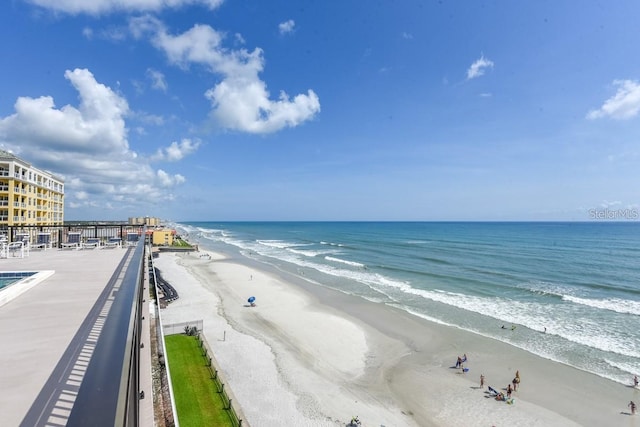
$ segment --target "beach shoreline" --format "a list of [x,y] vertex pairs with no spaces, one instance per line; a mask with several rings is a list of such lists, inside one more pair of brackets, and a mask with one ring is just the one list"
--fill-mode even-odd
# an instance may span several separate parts
[[[312,284],[251,261],[212,252],[202,252],[189,255],[162,254],[155,262],[163,275],[178,291],[181,297],[162,312],[165,323],[204,319],[204,333],[250,425],[281,425],[284,420],[302,425],[343,425],[354,415],[358,415],[365,425],[408,426],[495,425],[547,426],[552,425],[616,425],[625,421],[629,392],[625,386],[529,353],[504,343],[452,327],[431,322],[392,307]],[[511,381],[517,369],[522,376],[521,388],[513,394],[515,405],[496,401],[486,393],[486,384],[502,391]],[[465,353],[469,356],[467,374],[453,368],[457,357]],[[257,307],[247,307],[247,297],[257,297]],[[485,390],[478,387],[481,372],[486,377]]]

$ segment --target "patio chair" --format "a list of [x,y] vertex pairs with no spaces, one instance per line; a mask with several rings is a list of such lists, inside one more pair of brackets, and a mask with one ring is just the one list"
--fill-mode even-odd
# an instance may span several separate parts
[[16,233],[14,242],[18,242],[22,241],[25,247],[29,246],[30,242],[30,235],[26,233],[22,232],[18,232],[20,233]]
[[112,248],[121,247],[121,239],[117,237],[110,237],[104,244],[104,248]]
[[[30,245],[30,237],[28,233],[20,232],[15,234],[15,240],[8,245],[9,249],[18,250],[22,253],[22,257],[24,257],[24,254],[29,255]],[[22,245],[18,245],[17,243],[21,243]]]
[[127,241],[127,246],[136,246],[139,239],[139,234],[135,232],[127,232],[127,238],[126,243]]
[[99,238],[87,238],[85,242],[82,243],[82,249],[90,249],[88,248],[95,249],[99,249],[101,246],[101,242]]
[[61,244],[61,249],[80,249],[81,245],[81,233],[79,232],[69,232],[67,237],[67,241],[62,243]]
[[[16,257],[23,258],[25,257],[25,249],[27,249],[23,241],[13,241],[15,242],[8,243],[6,247],[7,254],[7,258],[12,257]],[[26,253],[28,257],[28,250],[26,250]]]
[[43,233],[38,233],[36,241],[37,242],[30,246],[34,249],[40,249],[44,250],[53,248],[52,247],[51,238],[51,234],[49,233],[41,232]]
[[8,256],[8,243],[7,236],[5,235],[0,235],[0,258],[7,258]]

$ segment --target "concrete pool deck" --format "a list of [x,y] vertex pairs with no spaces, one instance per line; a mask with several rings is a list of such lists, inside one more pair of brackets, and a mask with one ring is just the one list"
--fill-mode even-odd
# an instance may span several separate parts
[[[0,259],[0,271],[46,271],[53,272],[0,306],[0,340],[2,347],[0,354],[0,390],[4,391],[0,404],[0,412],[5,426],[36,425],[65,425],[82,378],[91,357],[91,351],[99,336],[101,326],[108,314],[109,301],[112,297],[112,288],[118,286],[123,274],[123,265],[130,253],[129,249],[113,248],[109,249],[57,250],[31,251],[28,257]],[[147,350],[140,353],[140,389],[145,391],[148,398],[140,400],[140,426],[153,426],[153,404],[151,383],[149,321],[150,316],[146,315],[143,321],[141,338]],[[148,305],[143,308],[148,314]]]

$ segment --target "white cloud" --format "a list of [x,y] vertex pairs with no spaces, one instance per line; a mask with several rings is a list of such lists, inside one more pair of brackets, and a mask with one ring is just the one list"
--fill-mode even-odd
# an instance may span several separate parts
[[164,74],[162,72],[149,68],[146,73],[147,77],[151,80],[152,88],[160,90],[166,92],[168,88]]
[[467,71],[467,79],[469,80],[484,75],[486,69],[493,68],[494,64],[492,61],[486,58],[483,55],[471,65]]
[[612,83],[618,87],[616,94],[604,102],[600,108],[589,112],[586,117],[589,119],[594,119],[608,117],[621,120],[625,119],[629,119],[637,116],[640,109],[640,85],[637,81],[629,80],[616,80]]
[[179,174],[172,176],[168,174],[163,170],[159,169],[157,173],[158,180],[163,187],[171,187],[185,182],[185,178]]
[[280,23],[279,26],[279,30],[280,34],[288,34],[293,32],[294,30],[295,24],[294,20],[289,19],[285,22]]
[[150,166],[146,160],[130,149],[127,138],[128,130],[124,119],[131,113],[127,101],[108,87],[96,81],[92,73],[84,68],[65,72],[65,76],[79,93],[79,107],[68,105],[56,109],[53,98],[48,96],[37,98],[21,97],[15,102],[15,114],[0,118],[0,146],[11,151],[42,169],[49,170],[65,179],[66,197],[71,206],[87,206],[104,207],[112,201],[122,201],[134,204],[148,200],[162,200],[168,196],[165,187],[169,184],[176,185],[185,181],[183,176],[158,175]]
[[154,17],[146,16],[130,20],[131,31],[137,38],[149,34],[153,45],[165,53],[171,63],[187,69],[192,64],[200,64],[208,67],[211,72],[222,76],[222,80],[214,87],[208,90],[205,95],[211,102],[212,108],[211,117],[223,128],[253,133],[265,133],[274,132],[288,126],[294,127],[314,117],[321,110],[318,96],[311,90],[291,98],[283,91],[277,100],[271,100],[265,83],[258,76],[263,71],[264,61],[261,48],[257,48],[250,52],[245,49],[231,50],[222,47],[223,34],[206,25],[196,25],[185,32],[176,36],[169,34],[162,23]]
[[236,42],[237,43],[243,45],[247,42],[245,40],[243,37],[240,33],[236,33],[234,34],[234,38]]
[[201,143],[198,139],[194,141],[185,137],[179,143],[176,141],[172,142],[169,147],[159,149],[156,154],[152,158],[152,160],[158,160],[177,161],[194,152],[198,149]]
[[221,5],[224,0],[117,0],[25,0],[28,2],[43,8],[74,15],[81,14],[97,15],[119,11],[125,11],[129,12],[158,11],[168,8],[176,9],[184,6],[193,5],[202,5],[210,9],[214,9]]
[[15,104],[16,113],[0,120],[0,136],[3,132],[8,132],[10,137],[18,141],[22,139],[44,145],[53,150],[90,151],[100,152],[127,151],[128,147],[124,117],[129,111],[127,101],[102,84],[97,83],[92,74],[87,69],[77,69],[73,71],[66,71],[65,76],[79,92],[80,104],[78,109],[69,105],[64,106],[60,109],[55,108],[53,98],[45,96],[39,98],[19,97]]
[[407,40],[413,39],[413,35],[412,34],[407,32],[403,32],[402,34],[402,38],[405,39],[409,39]]

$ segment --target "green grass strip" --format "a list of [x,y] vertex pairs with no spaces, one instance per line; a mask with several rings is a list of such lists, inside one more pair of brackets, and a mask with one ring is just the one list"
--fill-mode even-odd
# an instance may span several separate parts
[[166,348],[177,412],[178,420],[181,426],[232,426],[227,412],[224,408],[222,399],[211,377],[197,340],[194,336],[189,336],[182,334],[165,336]]

